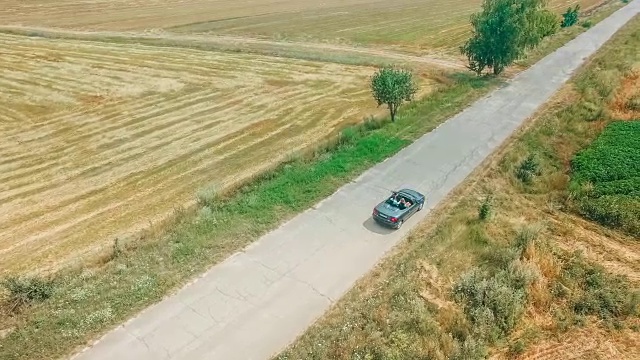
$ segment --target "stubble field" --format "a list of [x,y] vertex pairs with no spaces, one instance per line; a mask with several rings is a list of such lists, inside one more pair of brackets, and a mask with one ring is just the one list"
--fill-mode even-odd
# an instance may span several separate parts
[[[320,2],[311,0],[259,0],[240,2],[225,0],[116,0],[101,0],[89,2],[78,0],[65,0],[61,1],[41,0],[34,4],[16,0],[9,0],[0,13],[0,24],[11,25],[56,27],[79,30],[145,31],[187,33],[200,33],[210,35],[248,36],[276,40],[288,40],[372,45],[397,48],[405,51],[423,53],[455,52],[469,35],[469,16],[480,9],[483,0],[398,0],[394,1],[374,0],[329,0]],[[580,3],[583,10],[603,2],[601,0],[549,0],[549,7],[560,13],[569,6]]]
[[0,107],[6,110],[0,113],[0,131],[3,135],[0,149],[0,271],[32,269],[75,258],[110,243],[127,230],[138,228],[173,211],[174,207],[194,200],[197,189],[212,183],[222,187],[250,176],[321,140],[345,124],[357,122],[377,110],[366,87],[373,68],[239,54],[235,55],[182,49],[57,40],[0,35]]

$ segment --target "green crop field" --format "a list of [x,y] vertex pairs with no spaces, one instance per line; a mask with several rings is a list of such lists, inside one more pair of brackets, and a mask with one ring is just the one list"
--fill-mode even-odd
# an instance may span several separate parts
[[572,169],[573,173],[572,184],[580,199],[580,210],[586,217],[612,227],[620,227],[634,235],[640,236],[640,121],[620,121],[609,124],[596,141],[588,148],[576,155],[572,162]]

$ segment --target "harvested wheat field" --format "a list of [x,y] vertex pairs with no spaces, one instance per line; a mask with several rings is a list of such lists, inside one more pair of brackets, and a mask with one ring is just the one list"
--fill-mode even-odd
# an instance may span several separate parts
[[[100,0],[89,2],[78,0],[40,0],[26,3],[20,0],[7,0],[0,11],[0,24],[11,25],[56,27],[80,30],[152,31],[162,29],[183,33],[200,33],[251,36],[271,39],[318,40],[333,42],[359,43],[400,46],[405,51],[424,51],[430,49],[456,49],[469,35],[469,16],[480,9],[482,0],[398,0],[394,1],[372,0],[329,0],[325,1],[299,0],[259,0],[243,2],[224,0],[148,0],[144,1],[122,0]],[[585,10],[604,1],[602,0],[550,0],[549,6],[559,13],[571,5],[580,3]]]
[[78,257],[113,242],[114,238],[166,215],[176,206],[194,201],[197,189],[210,184],[226,186],[282,161],[293,152],[315,143],[347,123],[355,123],[377,110],[368,90],[368,77],[374,72],[372,68],[180,49],[117,45],[105,43],[52,40],[0,35],[0,118],[0,132],[4,135],[0,147],[0,272],[45,267]]

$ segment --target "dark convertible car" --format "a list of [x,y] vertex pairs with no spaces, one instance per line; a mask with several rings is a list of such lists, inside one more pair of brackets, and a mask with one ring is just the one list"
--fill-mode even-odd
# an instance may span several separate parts
[[417,191],[408,189],[403,189],[393,193],[392,196],[387,199],[376,206],[373,211],[373,219],[378,223],[399,229],[408,218],[423,208],[425,201],[425,196]]

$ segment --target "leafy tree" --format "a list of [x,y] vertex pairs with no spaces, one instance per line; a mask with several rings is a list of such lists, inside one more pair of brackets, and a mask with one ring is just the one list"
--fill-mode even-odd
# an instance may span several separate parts
[[460,49],[463,54],[467,56],[469,63],[468,67],[479,75],[487,68],[491,68],[496,76],[500,74],[505,68],[524,55],[527,50],[536,47],[543,37],[551,35],[557,31],[557,26],[555,16],[545,8],[546,0],[484,0],[482,11],[471,16],[471,24],[473,28],[473,35]]
[[371,78],[371,87],[373,96],[379,105],[386,104],[390,112],[392,121],[394,121],[399,107],[403,102],[412,100],[414,95],[417,91],[417,87],[413,80],[411,72],[401,69],[397,69],[390,67],[383,67]]
[[563,19],[561,25],[561,27],[569,27],[574,25],[578,22],[579,16],[579,14],[580,4],[578,4],[572,9],[570,6],[564,14],[562,14]]

